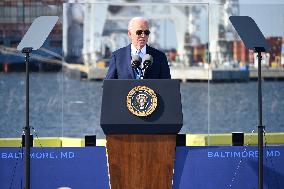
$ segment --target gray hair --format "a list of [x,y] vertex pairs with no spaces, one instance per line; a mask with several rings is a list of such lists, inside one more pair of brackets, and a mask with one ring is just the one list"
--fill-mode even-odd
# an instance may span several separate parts
[[135,22],[140,21],[144,21],[148,23],[149,26],[149,22],[146,18],[142,17],[135,17],[131,19],[128,24],[128,30],[131,30]]

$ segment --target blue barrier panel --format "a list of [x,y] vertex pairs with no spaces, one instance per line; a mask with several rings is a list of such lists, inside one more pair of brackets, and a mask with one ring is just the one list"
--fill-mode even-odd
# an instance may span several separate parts
[[[258,154],[257,147],[228,147],[177,147],[175,164],[173,189],[257,189],[257,184],[258,165],[257,158]],[[72,189],[109,189],[109,182],[105,147],[89,147],[85,148],[32,148],[31,155],[31,188],[40,189],[57,189],[61,187],[68,187]],[[0,148],[0,189],[20,189],[24,187],[24,167],[23,152],[21,148]],[[265,147],[264,172],[265,184],[265,189],[280,189],[284,188],[284,168],[283,164],[284,160],[284,146]]]
[[[109,185],[106,152],[104,147],[89,147],[85,148],[31,148],[31,188],[38,189],[56,189],[62,187],[66,187],[80,189],[87,189],[91,188],[96,189],[109,189]],[[20,148],[0,148],[0,189],[19,189],[24,188],[24,183],[25,179],[24,174],[24,159],[23,150]]]
[[[176,151],[176,155],[174,175],[173,189],[256,189],[258,181],[258,152],[257,147],[248,147],[228,146],[226,147],[177,147]],[[280,189],[284,188],[284,146],[271,146],[264,149],[264,185],[265,189]]]

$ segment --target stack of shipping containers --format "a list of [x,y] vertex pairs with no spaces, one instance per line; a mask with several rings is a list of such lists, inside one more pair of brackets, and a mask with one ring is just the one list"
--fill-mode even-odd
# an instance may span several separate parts
[[269,58],[269,66],[272,67],[279,67],[280,65],[281,48],[282,42],[282,38],[280,37],[269,37],[268,36],[267,41],[270,47],[269,54],[270,55]]
[[[280,63],[281,51],[281,44],[283,50],[283,42],[284,40],[280,37],[268,37],[266,40],[270,47],[269,51],[269,55],[263,56],[265,57],[263,58],[268,60],[268,62],[266,62],[267,66],[272,67],[278,67],[282,64]],[[234,41],[233,44],[233,56],[234,60],[238,61],[242,64],[254,64],[254,60],[255,56],[253,50],[248,50],[244,45],[242,41]],[[284,56],[284,53],[282,49],[282,57]],[[282,61],[284,65],[284,60],[282,60]]]
[[240,64],[246,65],[251,61],[249,57],[250,57],[249,54],[249,50],[247,49],[246,48],[242,41],[234,41],[233,44],[233,59],[236,61],[240,62]]
[[193,61],[195,64],[198,63],[202,63],[207,62],[206,57],[206,53],[207,45],[205,44],[200,44],[193,47]]

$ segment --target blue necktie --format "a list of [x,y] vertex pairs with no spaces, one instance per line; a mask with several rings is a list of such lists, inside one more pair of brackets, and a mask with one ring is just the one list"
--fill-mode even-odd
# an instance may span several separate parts
[[143,59],[143,54],[141,50],[142,49],[138,49],[136,52],[136,55],[139,55],[141,59],[142,57]]
[[[143,52],[142,54],[141,49],[139,49],[136,51],[136,55],[138,55],[142,60]],[[140,74],[138,74],[135,72],[136,79],[140,79]],[[143,66],[141,64],[143,63],[141,63],[139,67],[141,68]]]

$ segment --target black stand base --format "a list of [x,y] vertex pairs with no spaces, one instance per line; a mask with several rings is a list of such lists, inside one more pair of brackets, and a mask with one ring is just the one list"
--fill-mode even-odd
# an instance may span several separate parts
[[264,179],[263,174],[263,156],[264,152],[263,147],[263,138],[265,126],[258,126],[258,183],[259,189],[263,189],[263,183]]

